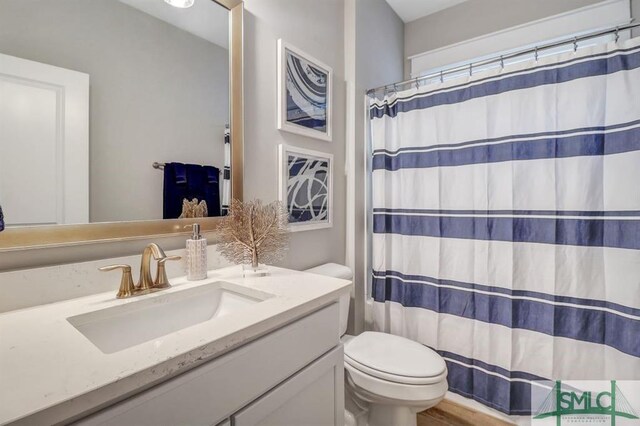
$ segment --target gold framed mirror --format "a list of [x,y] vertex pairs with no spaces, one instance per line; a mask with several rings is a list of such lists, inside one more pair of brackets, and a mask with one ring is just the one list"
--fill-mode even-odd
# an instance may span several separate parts
[[[16,227],[8,226],[0,235],[0,252],[104,242],[122,241],[173,236],[190,233],[184,226],[199,222],[203,232],[215,231],[220,217],[201,217],[203,218],[108,221],[97,221],[100,223],[79,223]],[[231,142],[230,155],[230,193],[228,198],[243,200],[243,159],[244,155],[243,108],[243,5],[242,0],[195,0],[202,2],[212,2],[228,10],[228,88],[229,94],[228,117],[228,125]],[[134,0],[120,0],[121,3],[134,3]],[[123,164],[126,168],[126,158],[122,158]],[[7,211],[0,198],[0,203],[5,209],[5,216]],[[176,9],[176,13],[181,13],[180,9]],[[0,45],[0,54],[3,53]]]

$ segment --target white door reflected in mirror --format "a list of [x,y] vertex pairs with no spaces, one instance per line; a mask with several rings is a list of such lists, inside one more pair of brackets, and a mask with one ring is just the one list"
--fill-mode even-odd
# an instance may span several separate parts
[[[226,167],[225,152],[229,135],[229,10],[212,0],[91,0],[1,0],[0,8],[0,200],[8,227],[176,219],[183,215],[183,200],[205,202],[208,209],[198,217],[220,216],[224,210],[223,201],[231,173],[222,174]],[[153,168],[154,163],[167,164],[164,169]]]
[[4,208],[6,227],[79,223],[87,223],[89,219],[89,75],[79,72],[7,55],[0,54],[0,147],[0,199]]

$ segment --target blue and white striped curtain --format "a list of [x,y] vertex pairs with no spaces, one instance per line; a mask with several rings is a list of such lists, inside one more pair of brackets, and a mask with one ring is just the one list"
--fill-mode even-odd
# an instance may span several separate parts
[[388,95],[369,104],[374,155],[372,165],[373,242],[372,257],[375,329],[409,337],[437,350],[447,360],[450,390],[511,415],[530,414],[531,381],[546,379],[640,379],[640,40],[634,39],[533,61],[456,80]]
[[222,196],[221,215],[224,216],[228,214],[231,198],[231,151],[230,130],[229,125],[225,125],[224,138],[224,163],[222,187]]

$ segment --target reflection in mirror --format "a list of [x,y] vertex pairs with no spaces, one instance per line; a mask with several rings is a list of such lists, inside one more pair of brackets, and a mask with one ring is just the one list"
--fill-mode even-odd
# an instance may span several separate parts
[[165,219],[223,215],[230,188],[229,132],[229,93],[228,10],[211,0],[197,0],[188,8],[174,7],[163,0],[0,0],[0,200],[6,227]]

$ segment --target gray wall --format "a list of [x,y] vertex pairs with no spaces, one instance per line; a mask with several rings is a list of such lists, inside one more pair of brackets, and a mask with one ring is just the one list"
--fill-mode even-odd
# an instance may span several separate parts
[[[268,201],[277,199],[278,160],[276,147],[281,143],[334,154],[334,226],[328,229],[292,233],[289,256],[282,264],[295,269],[306,268],[328,261],[344,263],[345,255],[345,90],[344,63],[344,6],[342,0],[245,0],[245,193],[246,199],[259,198]],[[276,100],[277,41],[280,37],[333,68],[333,142],[326,142],[277,130],[276,123]]]
[[152,168],[151,163],[173,161],[224,166],[223,136],[228,117],[228,54],[227,50],[114,0],[1,0],[0,5],[0,52],[90,74],[90,221],[95,222],[162,218],[162,172]]
[[[316,0],[245,0],[245,199],[256,197],[269,201],[277,198],[277,145],[282,142],[301,147],[334,153],[334,226],[330,229],[292,233],[290,252],[282,264],[297,270],[330,261],[343,263],[345,258],[345,173],[344,164],[345,106],[343,4],[342,0],[323,0],[320,8]],[[276,127],[276,40],[281,37],[331,66],[334,70],[334,97],[333,101],[334,137],[332,142],[326,142],[278,131]],[[66,263],[139,253],[141,249],[148,241],[142,240],[133,242],[108,243],[0,254],[0,270],[22,268],[37,265]],[[186,237],[153,239],[167,249],[183,247]],[[216,235],[209,235],[210,242]]]
[[[634,23],[639,23],[640,19],[640,0],[631,0],[631,16],[635,19]],[[636,37],[640,36],[640,28],[637,28],[632,31],[632,37]]]
[[[405,24],[405,58],[417,54],[495,32],[501,30],[565,12],[602,1],[603,0],[469,0],[452,7]],[[405,75],[410,71],[407,65]]]
[[404,24],[385,0],[356,0],[355,9],[355,88],[356,92],[355,103],[355,216],[354,230],[355,246],[353,259],[354,269],[355,297],[353,305],[353,332],[359,332],[363,330],[365,314],[365,303],[366,281],[365,263],[367,254],[365,222],[366,212],[364,199],[366,170],[365,157],[367,141],[365,137],[365,113],[364,102],[366,90],[402,80],[403,72]]
[[368,89],[395,82],[402,77],[403,69],[403,57],[405,25],[385,0],[356,0],[356,73],[358,89],[361,94]]

